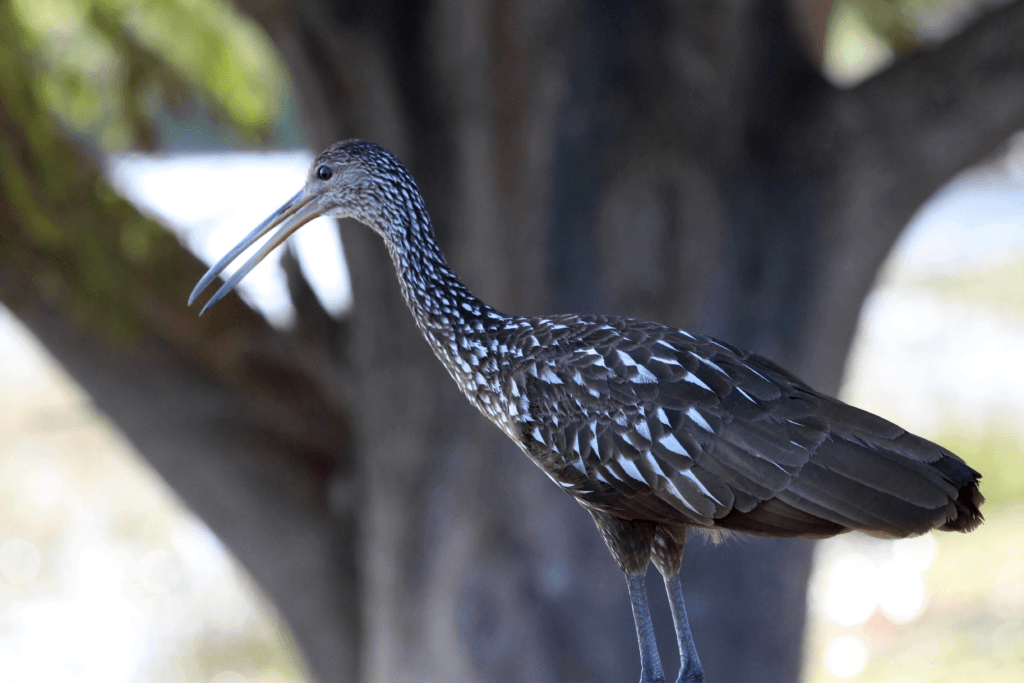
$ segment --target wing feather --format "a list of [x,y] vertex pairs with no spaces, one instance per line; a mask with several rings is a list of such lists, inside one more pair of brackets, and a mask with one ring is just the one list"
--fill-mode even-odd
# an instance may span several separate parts
[[[834,511],[858,523],[854,528],[870,529],[884,532],[895,537],[901,537],[923,532],[935,526],[945,515],[944,507],[937,510],[927,510],[892,496],[878,494],[877,490],[846,478],[810,462],[801,472],[800,477],[786,490],[811,501],[823,508]],[[780,494],[780,498],[787,502],[792,502]]]
[[827,536],[854,528],[897,537],[917,533],[944,523],[950,528],[972,528],[980,522],[977,474],[951,453],[883,419],[817,393],[772,362],[723,343],[658,326],[614,319],[574,319],[572,348],[560,351],[557,341],[540,350],[551,357],[530,360],[549,363],[541,372],[522,373],[531,426],[557,419],[557,434],[542,440],[554,453],[533,446],[536,461],[553,476],[588,477],[589,482],[574,481],[565,488],[587,504],[606,506],[619,516],[712,526],[773,535]]
[[873,449],[848,441],[832,438],[815,452],[812,462],[836,475],[869,487],[879,493],[898,498],[921,508],[937,508],[944,505],[950,497],[956,497],[956,488],[939,473],[922,467],[917,462],[887,454],[881,449]]

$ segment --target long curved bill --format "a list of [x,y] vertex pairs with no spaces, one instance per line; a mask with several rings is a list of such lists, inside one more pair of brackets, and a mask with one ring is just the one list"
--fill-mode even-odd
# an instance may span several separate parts
[[313,194],[307,196],[305,189],[299,192],[264,221],[232,249],[206,273],[193,290],[188,302],[190,306],[202,291],[232,262],[250,246],[276,227],[279,228],[269,241],[238,270],[231,278],[227,280],[201,310],[200,315],[231,291],[243,278],[271,252],[283,243],[291,234],[310,221],[322,215],[314,200],[317,195]]

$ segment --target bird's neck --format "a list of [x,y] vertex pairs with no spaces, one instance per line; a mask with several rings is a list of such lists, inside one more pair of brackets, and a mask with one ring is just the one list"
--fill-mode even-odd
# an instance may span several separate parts
[[448,265],[435,240],[432,232],[428,229],[409,238],[401,249],[390,249],[399,279],[403,295],[417,323],[423,330],[456,335],[482,331],[479,323],[505,318],[473,294]]
[[385,241],[397,272],[403,296],[412,313],[417,325],[436,354],[465,393],[476,404],[480,398],[479,394],[497,390],[490,386],[497,370],[495,331],[505,325],[506,317],[477,298],[449,267],[436,241],[427,215],[421,204],[406,205],[399,214],[388,218],[399,229],[384,233],[402,237]]

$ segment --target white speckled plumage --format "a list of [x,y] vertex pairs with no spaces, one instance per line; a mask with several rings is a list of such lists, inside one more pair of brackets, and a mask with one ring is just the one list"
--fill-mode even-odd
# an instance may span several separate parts
[[[651,559],[667,579],[683,662],[679,681],[698,683],[704,677],[689,635],[677,576],[687,529],[740,531],[777,536],[823,537],[855,529],[882,536],[905,537],[937,528],[969,531],[981,522],[978,474],[953,454],[882,419],[819,394],[771,362],[722,342],[655,323],[602,316],[559,315],[535,318],[504,315],[477,299],[449,268],[436,243],[423,201],[411,176],[395,156],[371,142],[351,141],[333,145],[314,161],[306,187],[212,268],[193,292],[193,300],[242,250],[272,228],[282,226],[269,243],[217,292],[207,307],[228,292],[262,257],[303,224],[320,214],[355,218],[381,234],[395,266],[404,297],[423,336],[468,399],[511,438],[554,481],[591,512],[617,562],[627,574],[645,661],[658,662],[646,610],[642,576]],[[658,673],[644,670],[644,680],[659,680]]]

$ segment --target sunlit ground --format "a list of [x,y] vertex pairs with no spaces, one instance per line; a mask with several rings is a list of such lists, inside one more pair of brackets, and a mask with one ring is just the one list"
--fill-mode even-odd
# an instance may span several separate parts
[[893,542],[852,534],[819,544],[810,599],[811,609],[805,668],[807,682],[907,683],[1006,682],[1024,680],[1024,245],[1024,171],[1016,157],[999,174],[973,173],[939,195],[919,217],[883,275],[884,284],[868,300],[849,368],[844,398],[950,447],[983,473],[986,523],[972,535],[934,533],[922,538]]
[[[852,535],[821,544],[813,582],[805,680],[809,683],[850,680],[862,683],[919,683],[972,680],[993,683],[1024,680],[1024,464],[1021,453],[1024,389],[1024,174],[1012,161],[1001,172],[970,176],[939,195],[908,232],[876,292],[868,301],[844,396],[955,449],[985,474],[987,523],[974,535],[938,534],[895,544]],[[0,683],[19,681],[281,683],[303,680],[297,655],[271,608],[213,535],[187,511],[9,314],[0,315],[0,572]],[[121,158],[110,173],[131,198],[167,220],[205,260],[214,260],[301,185],[309,157],[305,152],[270,156]],[[303,229],[300,261],[331,309],[343,309],[349,293],[332,221],[322,220]],[[287,324],[291,314],[279,266],[268,262],[247,279],[249,295],[276,324]]]
[[[936,533],[909,541],[885,542],[855,534],[819,543],[811,588],[809,626],[805,659],[805,683],[950,683],[966,681],[997,683],[1024,681],[1024,139],[1018,135],[1001,168],[972,172],[942,191],[922,210],[895,250],[877,288],[866,304],[842,397],[952,448],[985,475],[981,488],[988,500],[985,525],[971,535]],[[891,61],[893,56],[849,7],[841,7],[830,19],[825,72],[837,84],[854,85]]]
[[137,682],[285,683],[301,681],[300,666],[272,609],[212,533],[177,502],[175,496],[90,405],[89,401],[5,309],[0,309],[0,460],[0,683],[48,682],[105,683]]

